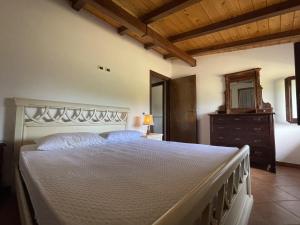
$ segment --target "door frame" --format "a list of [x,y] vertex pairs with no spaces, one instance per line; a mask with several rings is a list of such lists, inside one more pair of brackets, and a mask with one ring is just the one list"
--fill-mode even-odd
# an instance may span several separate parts
[[[151,115],[152,113],[152,87],[159,85],[163,85],[163,130],[163,140],[169,140],[169,95],[169,81],[172,79],[168,77],[156,72],[152,70],[150,70],[149,81],[149,95],[150,111]],[[163,81],[152,85],[151,82],[151,77],[155,77],[161,80]],[[153,130],[153,128],[150,129]]]

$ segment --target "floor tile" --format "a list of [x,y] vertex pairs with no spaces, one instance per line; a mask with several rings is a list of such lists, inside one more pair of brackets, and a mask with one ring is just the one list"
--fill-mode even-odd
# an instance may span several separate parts
[[254,206],[250,218],[249,225],[300,225],[300,169],[284,167],[277,167],[277,173],[275,174],[256,169],[251,169],[252,188],[252,192],[254,199]]
[[292,195],[298,199],[299,201],[300,199],[300,186],[279,186],[278,188],[290,194],[291,195]]
[[288,186],[286,185],[295,186],[300,186],[300,177],[285,175],[260,175],[256,174],[252,176],[254,178],[252,179],[257,179],[266,185],[273,186]]
[[278,201],[291,200],[298,200],[297,198],[290,194],[275,187],[268,187],[270,188],[256,189],[252,189],[252,193],[254,197],[254,201],[257,203],[268,202]]
[[272,202],[268,202],[264,203],[254,203],[253,209],[251,215],[249,223],[249,225],[283,225],[300,224],[300,219],[290,212],[282,207]]
[[299,217],[300,217],[300,201],[281,201],[276,203],[277,204],[281,206],[290,212]]

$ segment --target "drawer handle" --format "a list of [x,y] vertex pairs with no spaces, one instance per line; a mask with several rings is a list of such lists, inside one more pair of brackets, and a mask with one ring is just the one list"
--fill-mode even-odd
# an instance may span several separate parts
[[235,138],[234,140],[238,141],[242,140],[240,138]]
[[235,121],[239,121],[241,119],[239,118],[234,118]]
[[263,129],[261,128],[254,128],[255,131],[261,131]]
[[254,155],[258,155],[258,156],[263,154],[263,152],[261,151],[254,151]]
[[224,127],[218,127],[218,129],[224,129]]
[[218,137],[218,139],[223,140],[225,138],[223,137]]
[[236,126],[235,130],[241,130],[241,128],[237,127]]
[[255,138],[254,143],[258,143],[262,141],[258,139],[256,139]]

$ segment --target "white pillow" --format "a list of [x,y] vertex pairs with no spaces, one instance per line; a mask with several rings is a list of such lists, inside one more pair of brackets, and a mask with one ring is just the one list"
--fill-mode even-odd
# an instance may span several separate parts
[[107,141],[112,142],[117,142],[128,141],[140,139],[143,134],[139,131],[133,130],[119,130],[121,131],[116,131],[101,133],[100,136],[101,136],[107,140]]
[[59,133],[43,137],[35,141],[37,145],[37,149],[40,150],[48,151],[55,150],[63,150],[81,147],[84,147],[94,145],[103,144],[104,142],[104,138],[100,137],[99,134],[93,133],[83,132],[80,132],[76,133]]

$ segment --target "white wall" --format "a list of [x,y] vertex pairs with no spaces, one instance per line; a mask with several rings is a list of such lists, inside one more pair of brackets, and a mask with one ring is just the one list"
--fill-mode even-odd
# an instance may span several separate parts
[[[121,106],[130,107],[129,126],[133,127],[135,117],[149,111],[149,73],[150,69],[168,76],[171,72],[171,63],[162,59],[161,55],[145,50],[142,45],[126,37],[117,35],[116,30],[84,11],[78,12],[71,8],[68,0],[10,0],[0,5],[0,25],[1,29],[0,40],[0,138],[9,143],[12,143],[14,124],[13,108],[11,102],[11,97],[21,97],[95,104]],[[108,66],[111,70],[110,74],[96,69],[98,65]],[[8,160],[9,152],[6,152],[6,169]]]
[[186,75],[197,74],[197,111],[200,124],[200,139],[201,143],[209,144],[209,118],[208,114],[214,112],[218,107],[224,103],[224,80],[222,75],[228,73],[235,72],[258,67],[262,68],[261,73],[261,82],[263,89],[263,98],[265,102],[270,102],[274,108],[276,115],[275,133],[277,160],[280,161],[300,164],[300,127],[296,125],[291,125],[285,121],[285,103],[284,78],[290,76],[294,75],[294,65],[293,44],[280,45],[253,49],[239,51],[205,56],[197,57],[197,67],[193,68],[185,65],[177,60],[173,62],[173,77],[178,77]]

